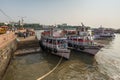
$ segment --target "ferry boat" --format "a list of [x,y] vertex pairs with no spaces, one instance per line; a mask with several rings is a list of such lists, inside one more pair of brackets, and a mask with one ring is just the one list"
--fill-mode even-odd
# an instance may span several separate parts
[[46,51],[53,54],[63,57],[67,59],[69,59],[70,55],[70,50],[68,49],[67,38],[68,37],[63,37],[65,36],[61,33],[62,31],[57,30],[59,31],[55,31],[53,29],[46,31],[42,32],[40,42],[39,41],[40,46],[43,51]]
[[100,27],[101,28],[95,29],[93,29],[94,39],[98,39],[109,38],[114,38],[115,36],[114,31],[112,29]]
[[95,45],[91,31],[87,26],[86,28],[83,24],[82,26],[76,28],[76,30],[77,34],[73,36],[72,34],[72,36],[68,36],[68,48],[70,49],[79,51],[87,53],[94,55],[104,46],[96,44]]

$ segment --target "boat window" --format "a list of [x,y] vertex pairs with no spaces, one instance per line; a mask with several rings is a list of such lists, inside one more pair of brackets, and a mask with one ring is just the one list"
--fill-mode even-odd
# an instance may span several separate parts
[[84,40],[82,39],[78,39],[79,42],[82,42]]
[[48,42],[48,39],[46,39],[46,42]]
[[72,39],[75,41],[77,41],[77,38]]
[[49,39],[49,43],[52,44],[52,39]]
[[62,39],[60,42],[62,45],[64,43]]
[[57,44],[60,44],[60,40],[57,40]]
[[53,40],[53,44],[56,45],[56,40]]
[[61,40],[61,44],[63,44],[67,42],[65,40]]

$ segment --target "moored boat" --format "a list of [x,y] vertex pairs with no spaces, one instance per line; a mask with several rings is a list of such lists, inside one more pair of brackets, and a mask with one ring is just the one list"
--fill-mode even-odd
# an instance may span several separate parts
[[112,29],[108,28],[105,28],[101,27],[99,28],[93,29],[94,39],[101,39],[110,38],[114,38],[115,36],[114,31]]
[[68,48],[67,42],[67,38],[62,35],[60,31],[55,31],[55,32],[52,30],[48,31],[44,31],[41,35],[41,38],[39,44],[40,42],[40,46],[43,51],[46,51],[53,54],[63,57],[67,59],[69,59],[70,55],[70,50]]
[[95,45],[91,31],[88,27],[86,27],[83,25],[79,27],[76,29],[77,34],[73,36],[69,36],[68,39],[68,45],[69,49],[71,49],[83,52],[88,53],[94,55],[104,46],[96,44]]

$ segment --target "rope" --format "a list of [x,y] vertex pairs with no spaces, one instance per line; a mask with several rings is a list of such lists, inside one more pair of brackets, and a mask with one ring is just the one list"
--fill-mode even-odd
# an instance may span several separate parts
[[39,78],[36,80],[41,80],[48,76],[50,74],[59,66],[61,62],[63,57],[61,57],[59,61],[55,67],[50,71]]
[[10,16],[9,16],[1,9],[0,8],[0,12],[10,20],[14,21],[13,20]]

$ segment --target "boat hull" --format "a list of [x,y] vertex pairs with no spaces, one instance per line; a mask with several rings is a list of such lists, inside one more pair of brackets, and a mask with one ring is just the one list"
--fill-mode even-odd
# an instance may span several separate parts
[[69,59],[70,55],[70,50],[69,49],[67,50],[58,49],[57,51],[57,49],[53,49],[44,45],[43,44],[41,40],[40,39],[39,44],[43,52],[44,51],[58,56],[63,57],[67,59]]
[[94,56],[96,53],[97,55],[97,52],[101,49],[93,49],[89,48],[82,50],[71,47],[67,47],[72,50],[79,51],[81,52],[90,54]]
[[68,49],[73,50],[74,50],[86,53],[93,55],[95,55],[103,46],[101,45],[97,46],[99,45],[94,46],[96,45],[92,46],[85,46],[79,45],[79,48],[78,45],[71,46],[73,45],[71,44],[70,43]]
[[116,36],[114,35],[94,35],[94,39],[101,39],[110,38],[114,38]]

